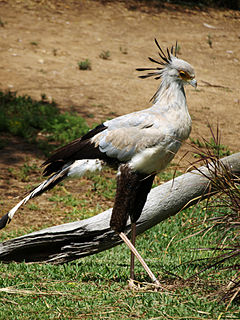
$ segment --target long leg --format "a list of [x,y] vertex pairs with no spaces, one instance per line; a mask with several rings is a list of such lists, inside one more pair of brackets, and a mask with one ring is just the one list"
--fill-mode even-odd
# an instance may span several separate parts
[[133,224],[132,229],[132,240],[134,244],[135,242],[136,233],[135,230],[136,225],[135,223],[141,214],[144,205],[146,201],[147,195],[151,188],[152,182],[154,177],[149,178],[144,175],[134,172],[126,165],[120,167],[120,173],[117,180],[117,190],[111,219],[110,224],[111,228],[115,230],[130,249],[132,253],[131,258],[130,276],[132,280],[134,277],[134,255],[136,256],[144,268],[151,278],[153,282],[159,285],[158,281],[140,255],[137,251],[135,247],[123,232],[126,225],[127,220],[130,214],[130,216]]
[[[131,240],[133,245],[135,246],[136,232],[136,222],[140,216],[141,214],[146,201],[147,197],[148,194],[151,189],[152,185],[155,175],[145,176],[141,174],[141,176],[139,173],[139,187],[138,187],[131,211],[130,215],[131,217]],[[130,269],[130,279],[134,281],[134,260],[135,256],[131,250]]]
[[[133,252],[131,250],[130,266],[130,279],[134,280],[134,258],[135,256]],[[133,222],[131,224],[131,241],[133,246],[135,247],[136,231],[136,224],[137,223]]]
[[153,282],[154,283],[158,286],[160,287],[160,283],[159,282],[150,269],[146,263],[136,249],[132,244],[131,242],[126,235],[122,232],[118,234],[121,238],[126,244],[129,248],[134,254],[142,265],[145,270],[146,271]]

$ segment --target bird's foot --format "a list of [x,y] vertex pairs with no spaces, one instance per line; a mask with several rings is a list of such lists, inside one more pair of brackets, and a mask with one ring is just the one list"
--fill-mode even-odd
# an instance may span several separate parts
[[159,281],[157,280],[156,279],[155,283],[139,282],[135,280],[131,279],[130,279],[128,284],[128,288],[135,291],[161,291],[166,290],[165,288],[161,286]]
[[138,285],[136,284],[135,283],[133,279],[129,279],[128,288],[132,290],[138,290]]

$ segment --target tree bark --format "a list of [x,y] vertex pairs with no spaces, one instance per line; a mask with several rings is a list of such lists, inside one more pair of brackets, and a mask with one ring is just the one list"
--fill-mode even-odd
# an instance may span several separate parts
[[[0,261],[7,262],[14,261],[18,262],[22,261],[29,262],[47,262],[55,264],[59,264],[71,261],[79,258],[106,250],[119,244],[122,242],[120,238],[109,226],[112,208],[91,218],[80,221],[59,225],[28,234],[17,238],[6,241],[0,244]],[[202,167],[197,170],[189,172],[162,185],[152,189],[148,196],[146,203],[140,218],[137,222],[137,234],[140,234],[162,221],[173,215],[177,214],[182,209],[188,207],[205,198],[208,191],[210,180],[206,177],[212,174],[208,167]],[[222,163],[230,169],[233,174],[240,175],[240,152],[220,160]],[[128,221],[125,231],[127,235],[130,231],[130,221]]]

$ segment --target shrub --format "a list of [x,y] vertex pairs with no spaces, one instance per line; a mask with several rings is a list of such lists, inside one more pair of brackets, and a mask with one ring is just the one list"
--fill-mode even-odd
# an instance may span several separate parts
[[87,60],[81,61],[78,62],[78,66],[80,70],[89,70],[93,69],[91,67],[91,63],[89,59],[85,59]]

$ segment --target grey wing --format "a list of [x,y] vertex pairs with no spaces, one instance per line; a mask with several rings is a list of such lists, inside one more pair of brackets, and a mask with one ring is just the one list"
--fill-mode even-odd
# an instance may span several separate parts
[[151,108],[139,111],[128,114],[106,121],[103,123],[109,130],[113,130],[119,128],[126,128],[137,127],[141,128],[149,126],[153,126],[155,123],[154,115],[150,112]]
[[120,123],[113,124],[105,123],[108,125],[108,129],[104,131],[93,137],[92,141],[98,146],[101,152],[106,153],[106,155],[112,158],[117,158],[119,161],[124,162],[128,161],[136,154],[147,148],[150,148],[157,145],[164,139],[164,135],[159,128],[155,127],[153,119],[149,117],[148,119],[144,118],[144,121],[135,121],[134,126],[132,121],[128,122],[124,121],[120,124]]

